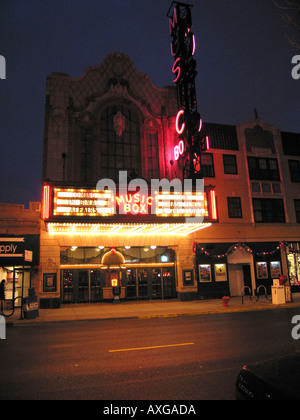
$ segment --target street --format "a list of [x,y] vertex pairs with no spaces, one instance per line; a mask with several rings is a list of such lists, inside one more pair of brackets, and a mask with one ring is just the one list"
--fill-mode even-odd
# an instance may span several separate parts
[[0,395],[1,400],[15,399],[38,400],[44,399],[59,400],[181,400],[234,400],[234,385],[238,372],[244,364],[295,352],[300,346],[300,341],[292,338],[292,318],[299,313],[299,308],[207,315],[182,316],[171,318],[133,319],[67,322],[41,324],[37,326],[19,326],[7,327],[6,340],[0,340],[0,372],[1,376]]

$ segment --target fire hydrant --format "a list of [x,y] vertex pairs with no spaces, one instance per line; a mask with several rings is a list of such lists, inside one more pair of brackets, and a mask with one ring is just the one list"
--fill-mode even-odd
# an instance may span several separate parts
[[228,307],[228,303],[230,299],[230,297],[228,296],[223,296],[222,300],[223,304],[223,307]]

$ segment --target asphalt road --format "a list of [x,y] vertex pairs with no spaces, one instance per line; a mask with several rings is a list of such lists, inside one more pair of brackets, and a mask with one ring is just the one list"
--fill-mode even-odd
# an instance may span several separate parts
[[54,323],[49,325],[11,327],[6,330],[6,340],[0,340],[0,400],[22,400],[109,400],[234,400],[234,383],[239,371],[244,364],[292,353],[300,348],[300,340],[294,340],[291,334],[292,326],[291,321],[293,316],[298,314],[299,308],[264,311],[168,318],[103,321],[89,321]]

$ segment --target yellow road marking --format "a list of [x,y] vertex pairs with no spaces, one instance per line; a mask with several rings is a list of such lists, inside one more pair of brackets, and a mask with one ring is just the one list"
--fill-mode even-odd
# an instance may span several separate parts
[[132,348],[125,349],[107,350],[112,353],[113,352],[122,352],[138,350],[156,349],[159,348],[173,347],[182,346],[194,345],[196,343],[180,343],[176,344],[165,345],[153,346],[144,347]]

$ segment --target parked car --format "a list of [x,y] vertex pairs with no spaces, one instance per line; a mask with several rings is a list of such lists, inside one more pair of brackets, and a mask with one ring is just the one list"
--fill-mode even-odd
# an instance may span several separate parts
[[249,365],[245,365],[240,372],[235,383],[235,398],[238,400],[300,400],[300,352],[284,356]]

